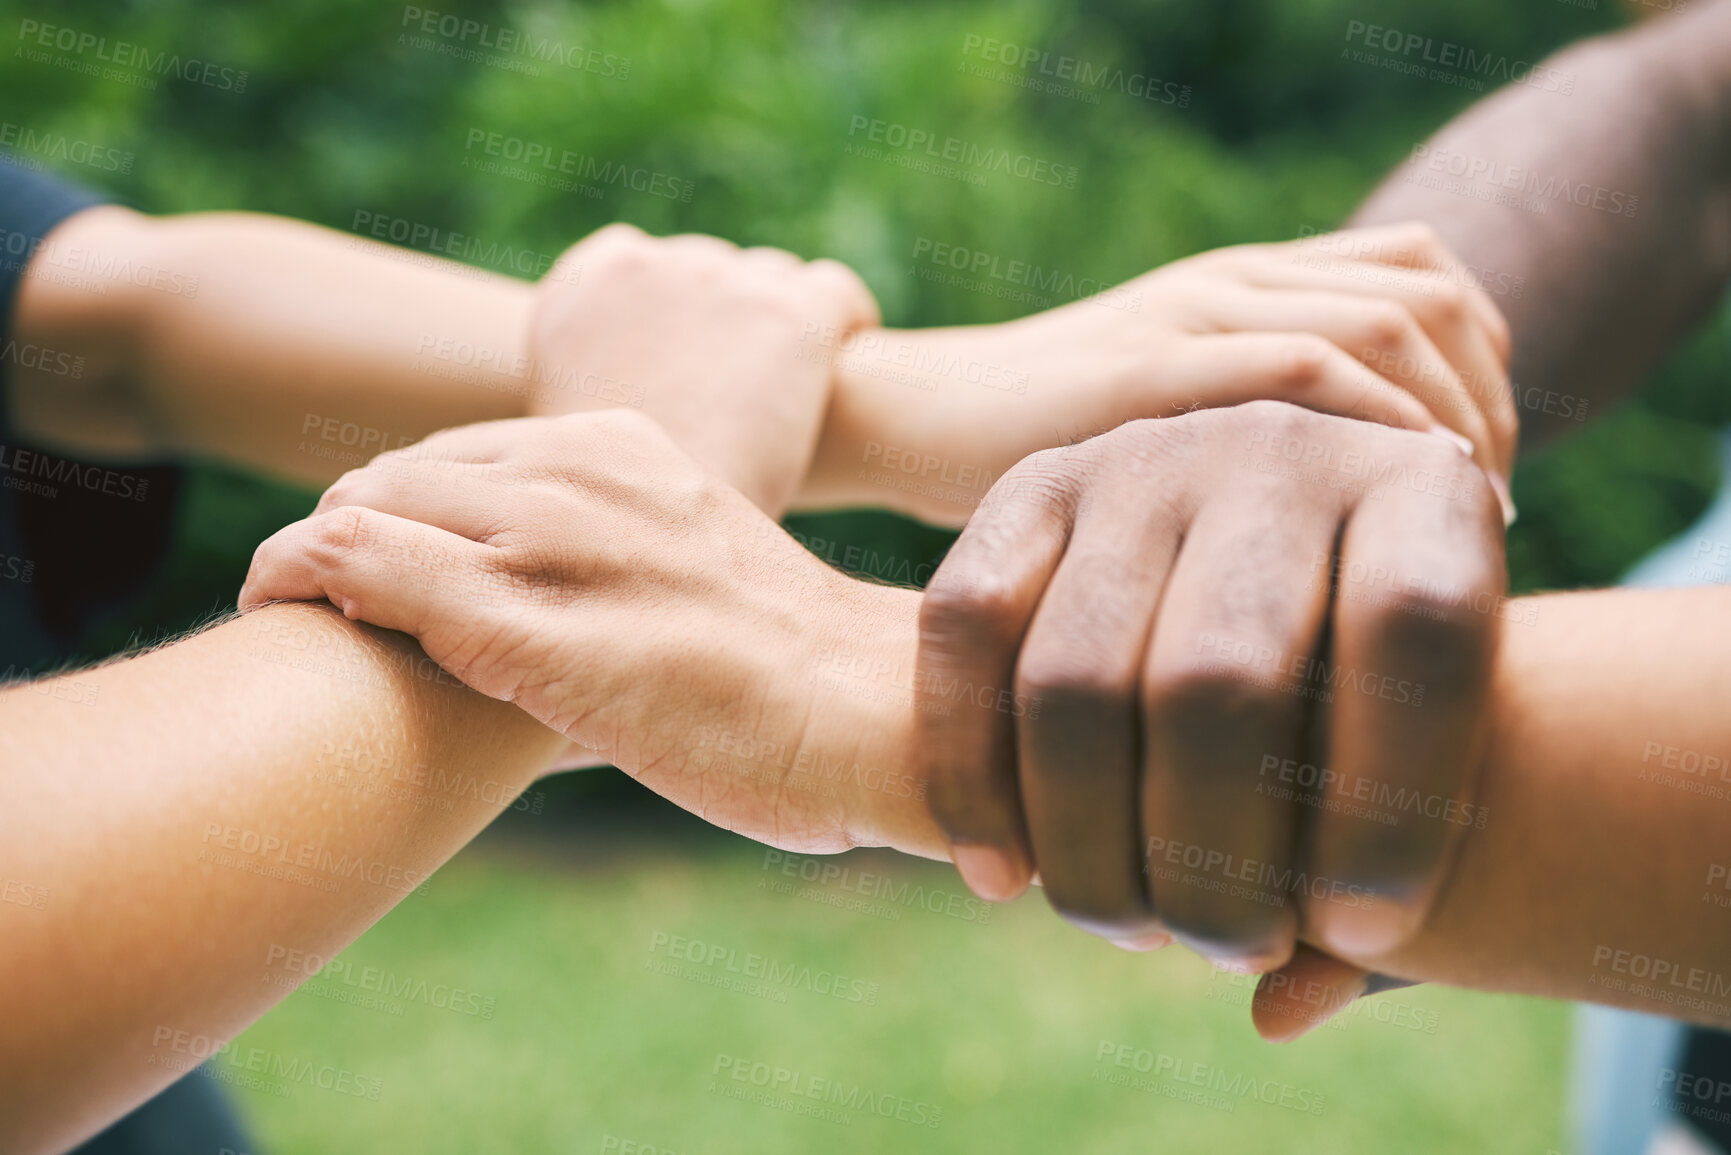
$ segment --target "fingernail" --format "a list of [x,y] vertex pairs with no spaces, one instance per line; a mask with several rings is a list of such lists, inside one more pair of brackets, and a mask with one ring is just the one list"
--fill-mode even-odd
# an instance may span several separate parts
[[1286,1004],[1281,1013],[1281,1024],[1285,1029],[1274,1028],[1264,1032],[1265,1041],[1277,1044],[1290,1043],[1322,1026],[1337,1016],[1343,1009],[1368,992],[1369,980],[1361,972],[1349,971],[1334,983],[1323,984],[1317,992],[1307,991],[1301,1005]]
[[1440,423],[1436,423],[1427,431],[1447,440],[1469,458],[1473,456],[1474,448],[1472,442],[1462,434]]
[[1135,939],[1110,940],[1115,947],[1135,953],[1146,953],[1159,950],[1172,944],[1175,939],[1169,934],[1155,932]]
[[952,848],[952,859],[967,886],[979,897],[988,901],[1005,901],[1017,897],[1025,887],[1025,874],[1007,853],[995,847],[983,844],[954,844]]
[[1502,508],[1506,528],[1513,525],[1517,516],[1517,511],[1512,499],[1508,482],[1498,471],[1488,471],[1487,478]]

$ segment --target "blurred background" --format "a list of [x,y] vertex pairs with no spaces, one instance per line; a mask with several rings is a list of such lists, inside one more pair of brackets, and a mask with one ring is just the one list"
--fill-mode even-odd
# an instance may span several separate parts
[[[164,0],[131,5],[63,0],[51,6],[0,3],[8,27],[33,19],[214,63],[239,78],[233,86],[93,75],[15,50],[0,73],[3,119],[127,153],[122,167],[21,156],[156,213],[240,208],[286,214],[346,231],[383,216],[475,238],[474,263],[509,273],[515,251],[550,256],[610,220],[840,258],[863,272],[893,325],[1001,321],[1047,305],[931,280],[920,242],[950,243],[1108,283],[1216,245],[1292,238],[1339,224],[1378,179],[1480,92],[1356,63],[1341,54],[1349,21],[1383,24],[1527,61],[1633,17],[1612,1],[1395,0],[1020,0],[1016,2],[709,0],[404,4],[309,0],[279,6]],[[1544,1152],[1561,1148],[1567,1009],[1553,1003],[1423,989],[1394,993],[1285,1050],[1258,1044],[1247,1022],[1248,988],[1177,952],[1132,957],[1064,928],[1036,895],[981,917],[948,870],[855,852],[832,873],[700,826],[608,769],[552,780],[241,1041],[278,1054],[335,1063],[376,1081],[377,1099],[266,1085],[239,1092],[264,1152],[678,1152],[1180,1150]],[[1639,399],[1521,465],[1509,559],[1517,591],[1603,585],[1697,518],[1718,488],[1717,431],[1731,416],[1725,325],[1715,321],[1674,358]],[[309,510],[316,495],[214,467],[193,471],[177,550],[144,608],[103,622],[84,641],[93,657],[231,605],[256,541]],[[945,179],[848,152],[859,115],[1046,158],[1079,170],[1073,189],[990,175],[978,183]],[[607,185],[566,192],[475,167],[474,132],[532,141],[664,175],[689,197]],[[819,1119],[720,1094],[735,1062],[760,1062],[866,1089],[879,1108]],[[942,556],[950,535],[883,514],[792,518],[798,533],[922,567]],[[1028,69],[984,59],[988,40],[1157,78],[1155,100],[1105,85],[1045,92]],[[502,31],[578,48],[553,61],[499,46]],[[1258,1090],[1220,1097],[1188,1082],[1202,1066]],[[454,1011],[425,992],[454,987],[479,998]],[[447,34],[468,19],[489,32]]]

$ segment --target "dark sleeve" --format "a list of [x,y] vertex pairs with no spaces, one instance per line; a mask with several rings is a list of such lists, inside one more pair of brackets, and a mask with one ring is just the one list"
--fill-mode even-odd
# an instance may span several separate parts
[[[81,210],[103,203],[107,198],[30,168],[31,160],[0,154],[0,397],[0,676],[44,667],[77,655],[77,639],[94,616],[137,595],[165,554],[171,541],[180,485],[179,471],[170,467],[82,463],[40,450],[22,441],[11,426],[10,374],[18,364],[44,365],[75,379],[82,371],[81,361],[63,353],[16,340],[13,330],[22,279],[57,225]],[[100,276],[123,277],[126,272],[108,266]],[[38,271],[58,268],[39,262]]]

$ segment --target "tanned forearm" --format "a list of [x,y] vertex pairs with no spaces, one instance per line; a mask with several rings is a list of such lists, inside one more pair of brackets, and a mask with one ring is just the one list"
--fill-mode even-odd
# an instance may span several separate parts
[[398,448],[451,425],[524,415],[532,391],[555,385],[525,354],[532,286],[526,282],[283,218],[231,212],[155,218],[109,206],[76,214],[52,231],[34,255],[21,285],[12,336],[18,343],[52,350],[60,356],[7,365],[15,423],[26,439],[74,456],[145,458],[196,454],[306,483],[325,484],[384,450]]
[[1426,220],[1489,290],[1513,328],[1512,376],[1526,445],[1567,430],[1631,392],[1712,306],[1731,272],[1731,2],[1710,0],[1691,11],[1569,48],[1546,62],[1548,73],[1571,86],[1514,84],[1476,105],[1414,151],[1353,216],[1354,225]]
[[[1405,810],[1400,821],[1464,821],[1468,828],[1456,867],[1426,927],[1408,946],[1387,956],[1349,959],[1365,968],[1406,978],[1615,1004],[1721,1025],[1731,1024],[1731,718],[1731,658],[1720,640],[1731,635],[1731,591],[1615,591],[1547,596],[1511,601],[1494,679],[1491,733],[1472,807],[1429,817]],[[866,589],[878,625],[852,654],[856,666],[911,674],[917,600],[903,591]],[[855,817],[857,841],[932,854],[923,805],[880,797],[873,812]],[[878,722],[853,727],[864,743],[849,757],[879,766],[912,766],[910,712],[900,704],[878,706]]]
[[464,689],[403,639],[348,622],[329,607],[271,607],[140,657],[0,693],[0,1022],[0,1149],[13,1152],[61,1151],[176,1079],[280,1000],[307,972],[283,967],[286,957],[331,957],[364,931],[517,798],[562,746],[561,739],[514,708]]

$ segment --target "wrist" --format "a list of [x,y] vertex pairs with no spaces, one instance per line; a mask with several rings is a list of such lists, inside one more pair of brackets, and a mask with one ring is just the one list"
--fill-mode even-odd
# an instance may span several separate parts
[[920,595],[915,591],[857,581],[836,574],[826,595],[823,627],[809,641],[800,675],[810,695],[812,721],[805,744],[808,758],[835,783],[849,842],[853,845],[886,846],[911,854],[947,859],[946,843],[930,817],[926,800],[927,791],[913,742],[915,656]]

